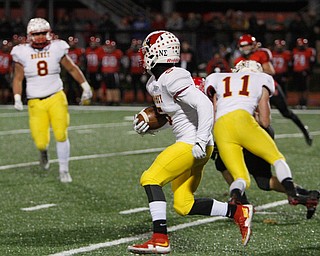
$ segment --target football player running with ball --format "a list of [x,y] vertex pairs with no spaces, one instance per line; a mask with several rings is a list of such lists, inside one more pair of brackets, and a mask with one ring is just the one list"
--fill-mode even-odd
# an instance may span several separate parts
[[[128,247],[129,252],[140,254],[165,254],[171,251],[167,232],[166,199],[162,187],[170,182],[174,198],[174,209],[180,215],[226,216],[234,220],[239,227],[241,232],[243,246],[248,243],[251,232],[251,222],[253,214],[253,205],[242,205],[230,204],[210,198],[201,198],[195,199],[193,195],[199,185],[205,165],[210,158],[213,148],[212,128],[213,124],[213,107],[211,101],[201,92],[195,86],[190,73],[182,68],[173,66],[180,60],[180,43],[177,37],[169,31],[156,31],[149,34],[144,41],[141,49],[143,56],[143,66],[151,76],[147,83],[146,87],[160,113],[169,115],[172,130],[176,138],[176,142],[161,152],[150,167],[143,172],[140,181],[145,190],[153,223],[153,234],[151,239],[141,244],[136,244]],[[148,133],[148,124],[135,118],[134,123],[134,128],[137,133],[142,134]]]
[[60,76],[61,64],[81,86],[83,90],[81,98],[82,103],[88,102],[92,96],[91,88],[80,69],[70,58],[67,54],[69,46],[64,40],[53,40],[50,24],[44,18],[33,18],[28,22],[27,29],[28,43],[15,46],[11,52],[14,63],[14,75],[13,80],[14,106],[16,110],[23,111],[23,106],[21,98],[22,90],[22,83],[25,76],[26,80],[26,94],[28,101],[29,123],[32,137],[37,148],[40,152],[40,166],[45,170],[49,170],[48,147],[50,139],[50,124],[52,128],[56,142],[56,146],[59,165],[59,173],[60,181],[64,183],[73,182],[69,172],[69,165],[70,145],[67,130],[69,123],[68,103],[63,88],[63,84]]
[[[244,148],[274,166],[277,179],[280,183],[278,187],[284,190],[288,197],[289,203],[293,205],[302,204],[312,211],[311,218],[318,203],[317,195],[307,193],[303,194],[299,194],[296,187],[293,182],[291,171],[282,154],[278,149],[273,139],[266,131],[270,125],[270,106],[269,99],[275,91],[275,85],[272,76],[264,73],[261,64],[252,60],[246,60],[238,63],[232,73],[213,73],[206,78],[204,90],[208,97],[213,100],[215,113],[214,135],[216,144],[219,150],[219,154],[226,168],[232,176],[230,188],[230,196],[235,203],[240,202],[245,190],[250,187],[250,179],[249,172],[246,165],[243,149]],[[255,171],[265,172],[262,168]]]

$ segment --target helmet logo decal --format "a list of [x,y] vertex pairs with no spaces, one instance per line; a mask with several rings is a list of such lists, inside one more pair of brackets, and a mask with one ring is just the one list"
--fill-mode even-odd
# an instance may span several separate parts
[[168,56],[167,50],[159,50],[159,56]]
[[155,34],[154,34],[151,36],[146,40],[146,44],[150,47],[151,46],[155,43],[156,43],[156,42],[160,35],[164,33],[165,32],[160,32]]

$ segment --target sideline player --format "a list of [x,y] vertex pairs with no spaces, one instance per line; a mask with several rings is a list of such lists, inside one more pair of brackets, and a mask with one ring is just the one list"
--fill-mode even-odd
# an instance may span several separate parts
[[[244,34],[239,38],[238,42],[238,46],[241,53],[241,56],[240,56],[234,60],[234,65],[235,65],[242,60],[252,60],[256,61],[260,63],[262,67],[264,72],[270,75],[275,75],[275,71],[272,62],[272,55],[270,50],[266,48],[262,48],[260,44],[256,42],[256,38],[248,34]],[[308,127],[304,125],[296,114],[291,110],[287,104],[284,92],[282,90],[277,81],[275,81],[276,90],[274,94],[270,99],[270,103],[276,107],[282,115],[283,117],[291,119],[298,127],[304,135],[307,145],[311,146],[313,140],[308,130]]]
[[[129,252],[140,254],[165,254],[171,251],[167,230],[166,201],[162,187],[170,182],[174,197],[174,208],[177,213],[183,216],[188,215],[225,216],[233,219],[240,229],[242,236],[242,242],[245,246],[250,239],[253,209],[252,205],[239,205],[222,202],[209,198],[201,198],[195,199],[193,195],[199,185],[203,172],[204,167],[212,154],[213,144],[212,134],[213,116],[212,104],[208,98],[195,87],[190,72],[182,68],[173,66],[180,61],[180,43],[176,36],[170,32],[164,31],[156,31],[149,34],[144,41],[142,46],[143,60],[144,67],[151,76],[147,83],[146,87],[160,113],[164,113],[169,116],[172,129],[177,141],[160,153],[149,168],[143,172],[140,181],[145,190],[149,203],[149,208],[153,223],[153,234],[151,239],[141,244],[136,244],[128,247]],[[134,123],[134,128],[137,133],[142,134],[148,133],[148,124],[135,118]]]
[[23,78],[26,77],[26,92],[28,101],[29,123],[32,137],[37,148],[40,152],[40,166],[45,170],[49,170],[48,148],[50,139],[50,124],[52,128],[56,142],[56,147],[59,165],[59,173],[60,181],[64,183],[73,182],[69,172],[69,164],[70,146],[67,129],[69,125],[68,103],[63,88],[63,84],[60,77],[61,65],[66,69],[81,86],[83,90],[81,98],[81,102],[83,103],[91,99],[92,95],[91,88],[80,69],[74,63],[67,54],[69,46],[64,40],[53,40],[50,24],[44,18],[34,18],[29,21],[27,27],[28,43],[15,46],[11,52],[14,63],[14,74],[13,81],[14,105],[15,109],[20,111],[24,110],[21,98]]
[[[318,203],[318,199],[309,194],[305,195],[299,194],[293,182],[291,171],[286,162],[284,157],[278,149],[275,143],[265,130],[270,126],[270,108],[269,99],[275,90],[273,78],[269,75],[264,73],[260,64],[257,61],[247,60],[238,63],[232,73],[213,73],[206,78],[205,85],[205,92],[209,98],[213,99],[215,114],[214,136],[222,160],[233,179],[230,186],[230,197],[236,202],[240,202],[246,188],[250,187],[250,176],[245,161],[243,147],[275,167],[277,179],[284,189],[288,197],[289,203],[293,205],[300,204],[306,205],[307,208],[316,207]],[[256,171],[264,172],[263,168]]]
[[292,51],[293,61],[292,66],[293,74],[293,78],[296,84],[296,88],[299,93],[299,103],[298,107],[300,107],[303,109],[307,108],[308,102],[309,86],[312,72],[316,59],[316,50],[308,45],[308,39],[304,38],[298,38],[296,41],[296,47],[294,47]]

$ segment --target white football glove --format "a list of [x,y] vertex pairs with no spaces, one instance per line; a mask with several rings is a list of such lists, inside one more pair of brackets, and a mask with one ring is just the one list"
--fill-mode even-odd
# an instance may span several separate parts
[[92,91],[90,86],[87,81],[83,83],[82,82],[81,86],[83,90],[81,97],[80,105],[86,105],[90,104],[90,101],[92,97]]
[[196,142],[192,149],[192,153],[194,157],[194,158],[198,159],[202,159],[206,157],[206,143],[200,142]]
[[133,127],[136,132],[141,135],[143,135],[148,131],[149,127],[148,123],[147,123],[143,121],[138,122],[140,121],[139,120],[136,116],[138,115],[135,115],[134,118],[133,122],[134,126],[135,127]]
[[21,95],[17,94],[15,94],[14,97],[14,108],[18,111],[22,111],[23,109],[23,104],[21,100]]
[[148,124],[148,123],[144,122],[146,121],[140,121],[140,123],[138,117],[137,119],[137,114],[136,114],[133,121],[134,127],[133,127],[136,132],[142,136],[146,134],[150,134],[154,136],[156,132],[157,131],[150,131],[149,128],[150,128]]

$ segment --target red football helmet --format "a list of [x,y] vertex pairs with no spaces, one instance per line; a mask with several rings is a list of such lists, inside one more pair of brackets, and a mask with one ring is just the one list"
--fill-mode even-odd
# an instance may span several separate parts
[[27,33],[28,39],[31,43],[31,46],[34,48],[41,49],[48,45],[52,39],[51,27],[50,26],[49,22],[42,18],[34,18],[29,21],[29,22],[27,26]]
[[[239,49],[244,55],[248,55],[249,54],[256,48],[257,44],[256,38],[249,34],[245,34],[241,36],[238,41],[238,45]],[[245,49],[243,48],[246,47]],[[248,46],[250,47],[247,47]]]
[[116,48],[116,42],[112,40],[106,40],[105,43],[104,50],[109,53],[113,52]]
[[133,39],[132,39],[131,43],[131,47],[130,45],[131,49],[132,49],[136,52],[141,48],[142,42],[141,40]]
[[99,37],[91,36],[89,40],[89,44],[91,48],[96,48],[101,45],[100,44],[101,41]]
[[74,48],[77,44],[78,42],[78,38],[77,38],[73,36],[69,36],[68,39],[68,43],[70,46],[70,48]]
[[256,43],[256,38],[249,34],[245,34],[241,36],[238,41],[238,46],[241,47],[248,45],[255,45]]
[[1,44],[1,49],[4,53],[8,53],[10,52],[12,47],[12,43],[11,42],[7,40],[3,40]]
[[279,52],[283,51],[286,45],[286,41],[285,40],[277,39],[274,41],[274,50],[278,52]]
[[285,40],[277,39],[274,41],[274,45],[280,47],[284,47],[286,45],[286,41]]
[[299,47],[306,47],[308,44],[308,39],[302,38],[298,38],[296,41],[296,45]]
[[198,89],[202,92],[204,93],[205,85],[205,79],[201,77],[193,77],[193,80],[197,89]]

